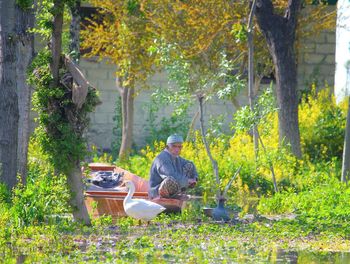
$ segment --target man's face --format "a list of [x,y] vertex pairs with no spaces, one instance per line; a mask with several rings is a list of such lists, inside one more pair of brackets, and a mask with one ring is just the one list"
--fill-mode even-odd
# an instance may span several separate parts
[[179,156],[181,152],[183,145],[182,147],[182,143],[171,143],[173,144],[169,144],[168,147],[169,152],[174,156]]

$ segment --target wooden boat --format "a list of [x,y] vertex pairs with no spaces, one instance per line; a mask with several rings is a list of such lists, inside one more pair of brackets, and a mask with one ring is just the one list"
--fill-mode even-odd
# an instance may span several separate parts
[[[126,216],[123,206],[123,201],[128,192],[127,192],[126,188],[119,187],[121,188],[109,189],[87,189],[85,192],[85,203],[89,212],[92,217],[96,217],[104,215],[110,215],[114,218]],[[100,163],[91,163],[89,166],[91,172],[102,171],[113,171],[117,173],[124,173],[123,180],[130,180],[134,182],[136,189],[133,198],[149,199],[148,194],[149,185],[148,181],[130,172],[118,167],[111,165]],[[180,212],[185,205],[185,201],[177,199],[158,198],[151,201],[158,203],[166,208],[165,212]]]

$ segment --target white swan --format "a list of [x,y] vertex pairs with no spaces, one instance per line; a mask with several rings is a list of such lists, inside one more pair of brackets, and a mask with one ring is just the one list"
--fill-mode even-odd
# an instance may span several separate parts
[[124,198],[123,205],[125,213],[129,216],[136,219],[140,220],[149,221],[156,217],[159,213],[163,212],[166,208],[156,203],[147,200],[141,199],[132,199],[132,197],[135,191],[135,186],[133,182],[129,180],[128,180],[124,182],[125,186],[129,189],[127,196]]

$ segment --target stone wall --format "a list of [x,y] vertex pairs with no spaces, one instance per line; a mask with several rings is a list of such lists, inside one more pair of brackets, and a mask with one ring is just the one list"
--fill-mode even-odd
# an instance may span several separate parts
[[301,41],[297,51],[298,53],[298,83],[299,89],[305,89],[310,86],[312,82],[316,82],[318,88],[323,88],[325,84],[328,84],[332,89],[334,85],[335,61],[335,31],[329,31],[327,32],[321,32],[316,36],[312,38],[307,38]]
[[[112,130],[115,125],[113,119],[116,99],[119,95],[115,87],[114,66],[103,62],[98,62],[92,59],[82,59],[81,66],[89,81],[98,88],[102,103],[91,116],[91,124],[88,135],[91,143],[105,150],[111,149],[111,144],[113,135]],[[306,89],[310,86],[312,82],[316,81],[318,88],[322,88],[326,82],[332,89],[334,84],[335,60],[335,32],[322,32],[316,37],[303,40],[298,50],[298,83],[299,89]],[[134,144],[139,147],[145,144],[146,133],[145,129],[147,117],[147,113],[144,108],[150,99],[151,91],[142,91],[135,99]],[[211,103],[207,104],[204,109],[206,116],[224,114],[226,119],[225,131],[229,131],[229,124],[232,120],[232,115],[236,109],[234,105],[230,102],[224,102],[214,99]],[[157,73],[150,79],[150,83],[159,87],[164,87],[168,85],[166,75]],[[247,104],[247,100],[246,91],[244,91],[237,100],[241,106]],[[160,116],[169,116],[172,110],[169,106],[161,111]],[[188,115],[192,116],[197,110],[198,106],[195,104]]]
[[[113,128],[115,125],[113,119],[115,110],[116,100],[119,95],[115,87],[115,66],[96,59],[82,59],[80,65],[87,78],[99,91],[101,103],[91,115],[91,124],[87,134],[89,142],[104,150],[110,150],[113,139]],[[326,81],[332,88],[334,83],[335,61],[335,32],[321,32],[315,37],[305,39],[301,41],[297,49],[298,67],[298,83],[299,89],[307,89],[313,81],[317,81],[318,87],[323,87]],[[150,100],[151,91],[141,91],[135,99],[134,142],[136,146],[140,147],[144,145],[146,136],[145,128],[147,117],[147,113],[143,108]],[[210,115],[216,116],[220,114],[224,114],[226,119],[225,126],[225,130],[229,132],[229,124],[232,120],[232,115],[236,111],[236,107],[230,102],[225,102],[215,99],[210,103],[205,105],[204,110],[207,118]],[[159,87],[164,87],[168,85],[167,78],[165,74],[156,73],[149,81],[150,84]],[[237,98],[240,106],[247,105],[247,91],[243,91]],[[161,110],[160,116],[169,116],[172,111],[172,107],[167,107]],[[191,109],[189,115],[192,116],[199,109],[196,103]]]
[[[90,143],[95,145],[104,150],[110,150],[113,139],[113,128],[115,125],[113,118],[115,115],[116,100],[120,96],[115,86],[115,67],[110,64],[106,64],[105,61],[99,61],[96,59],[82,59],[80,66],[89,81],[93,85],[98,89],[100,97],[102,103],[97,107],[95,112],[91,114],[91,124],[87,135]],[[151,90],[141,90],[135,99],[134,126],[134,144],[138,147],[144,146],[147,135],[146,129],[147,116],[146,105],[150,102]],[[204,111],[207,118],[211,115],[215,116],[223,114],[226,119],[224,130],[229,131],[229,123],[236,108],[231,102],[218,100],[216,97],[212,101],[204,106]],[[149,84],[155,87],[165,87],[169,84],[165,73],[157,73],[149,79]],[[159,113],[159,118],[171,115],[173,108],[169,106],[162,109]],[[247,104],[247,98],[245,90],[238,98],[240,106]],[[189,114],[190,118],[195,114],[198,109],[198,105],[194,101],[194,105],[190,109]],[[196,128],[200,127],[197,121]]]

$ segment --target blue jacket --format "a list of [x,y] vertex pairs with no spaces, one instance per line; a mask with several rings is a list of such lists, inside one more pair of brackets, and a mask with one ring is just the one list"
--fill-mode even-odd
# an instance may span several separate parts
[[[184,190],[188,188],[188,182],[189,176],[184,173],[183,169],[184,165],[192,162],[180,157],[174,157],[169,153],[167,149],[165,149],[156,157],[152,164],[150,171],[150,179],[149,183],[150,185],[149,194],[150,198],[158,197],[158,192],[160,184],[166,177],[171,176],[177,181],[181,189]],[[198,174],[194,165],[194,170],[189,178],[193,178],[198,179]]]

